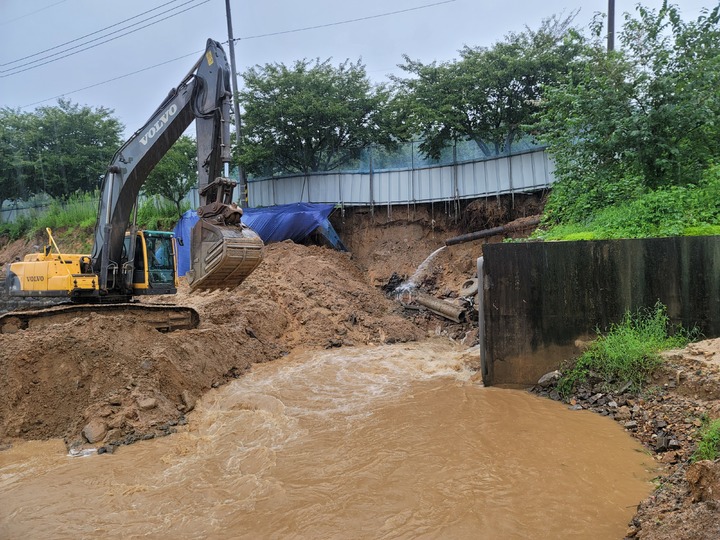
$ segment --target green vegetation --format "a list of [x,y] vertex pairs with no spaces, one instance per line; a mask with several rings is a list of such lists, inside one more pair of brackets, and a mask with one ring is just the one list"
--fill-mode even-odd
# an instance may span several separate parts
[[243,138],[238,159],[249,173],[264,176],[281,173],[324,171],[334,170],[358,157],[362,149],[371,144],[392,145],[393,141],[385,115],[388,91],[372,85],[361,62],[352,63],[347,61],[335,67],[328,61],[310,61],[303,59],[288,67],[280,62],[251,68],[243,74],[246,89],[239,94],[243,110]]
[[[85,231],[89,237],[97,219],[99,193],[71,196],[67,201],[52,200],[47,211],[35,217],[21,217],[12,223],[0,223],[0,236],[6,236],[12,241],[25,237],[32,238],[39,234],[43,235],[46,228],[59,231]],[[141,229],[152,230],[172,230],[178,220],[178,211],[175,203],[158,196],[146,198],[141,204],[138,213],[138,225]],[[191,208],[188,202],[180,205],[181,213]]]
[[160,196],[154,196],[146,199],[141,203],[138,212],[138,224],[140,228],[148,230],[172,230],[178,220],[178,211],[180,215],[190,208],[190,204],[186,202],[176,206],[176,202],[171,202]]
[[[183,134],[173,145],[150,173],[143,187],[143,192],[147,195],[159,195],[174,203],[176,210],[176,218],[181,217],[183,212],[187,210],[187,205],[183,206],[182,201],[190,190],[197,185],[197,145],[195,140]],[[162,207],[161,214],[165,215],[166,208]]]
[[676,236],[720,235],[720,166],[715,165],[708,169],[699,183],[677,186],[673,186],[644,193],[631,200],[602,208],[588,216],[585,220],[562,223],[549,228],[541,227],[532,237],[547,240],[587,240]]
[[91,192],[97,189],[108,164],[120,145],[122,126],[118,120],[111,116],[112,110],[77,105],[61,98],[56,106],[41,107],[31,112],[24,112],[7,108],[0,108],[0,201],[25,199],[42,192],[60,200],[80,192]]
[[708,171],[720,157],[720,94],[716,91],[720,84],[720,6],[704,11],[695,21],[683,22],[677,7],[664,3],[658,12],[638,5],[636,18],[626,13],[623,30],[618,34],[620,49],[608,54],[604,47],[604,30],[600,24],[595,25],[595,37],[574,60],[566,79],[545,92],[536,133],[541,140],[549,144],[555,163],[556,182],[545,210],[545,227],[570,226],[549,234],[547,238],[607,238],[686,234],[690,232],[716,232],[719,224],[717,168],[708,176]]
[[697,448],[692,457],[692,462],[703,460],[716,460],[720,455],[720,418],[710,422],[706,422],[700,433],[701,438],[698,444]]
[[659,303],[651,309],[640,310],[634,314],[627,312],[620,323],[612,325],[605,335],[598,333],[598,337],[579,358],[573,367],[565,372],[559,382],[558,389],[563,397],[570,395],[576,386],[585,382],[592,377],[602,379],[607,386],[613,383],[623,384],[629,382],[637,391],[643,387],[648,376],[661,364],[660,351],[684,346],[691,340],[693,333],[678,329],[671,335],[672,330],[665,306]]
[[46,228],[57,229],[73,228],[77,227],[81,228],[90,228],[95,225],[97,214],[99,194],[97,192],[70,196],[67,201],[53,200],[50,205],[47,211],[41,214],[38,218],[34,220],[29,234],[34,234],[38,232],[43,232]]
[[26,235],[31,228],[33,223],[33,219],[22,216],[13,222],[7,223],[0,223],[0,237],[7,236],[11,242],[19,239]]

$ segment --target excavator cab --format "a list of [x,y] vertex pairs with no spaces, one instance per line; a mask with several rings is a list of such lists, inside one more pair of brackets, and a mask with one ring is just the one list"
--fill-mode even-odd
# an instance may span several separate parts
[[174,294],[177,290],[177,259],[176,240],[173,233],[161,231],[138,231],[135,237],[135,247],[132,257],[132,263],[130,263],[131,239],[130,234],[126,235],[123,256],[125,264],[132,264],[132,282],[133,294],[142,295],[165,294]]

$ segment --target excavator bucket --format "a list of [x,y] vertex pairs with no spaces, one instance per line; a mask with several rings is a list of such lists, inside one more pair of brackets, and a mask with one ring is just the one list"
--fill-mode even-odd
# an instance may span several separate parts
[[263,243],[259,236],[245,225],[224,225],[214,224],[201,218],[193,228],[191,238],[191,268],[187,275],[191,290],[209,290],[234,288],[243,282],[261,262]]

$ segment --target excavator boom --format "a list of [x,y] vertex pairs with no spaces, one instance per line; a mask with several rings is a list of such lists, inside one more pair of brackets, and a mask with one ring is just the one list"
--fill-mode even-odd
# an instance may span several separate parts
[[231,99],[230,72],[226,55],[218,42],[209,39],[204,53],[189,73],[158,108],[145,125],[133,134],[114,156],[105,178],[95,231],[95,240],[91,258],[94,271],[99,275],[100,289],[128,294],[132,288],[131,269],[134,259],[134,252],[123,254],[123,240],[129,225],[132,208],[136,205],[139,192],[150,172],[194,119],[198,151],[198,185],[200,197],[199,218],[191,247],[191,269],[187,277],[192,288],[232,288],[240,284],[262,260],[262,240],[241,222],[242,211],[231,201],[236,182],[223,177],[223,166],[230,161],[230,111]]

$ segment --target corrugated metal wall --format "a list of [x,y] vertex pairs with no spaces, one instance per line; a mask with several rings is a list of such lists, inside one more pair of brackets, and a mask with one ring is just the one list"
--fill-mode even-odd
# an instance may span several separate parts
[[276,177],[249,181],[248,186],[248,201],[250,207],[269,206],[299,202],[340,204],[346,206],[390,205],[482,197],[510,193],[530,192],[548,187],[554,180],[552,162],[544,150],[536,150],[511,156],[479,161],[472,161],[443,166],[358,173],[346,172]]
[[[553,164],[544,150],[534,150],[492,159],[460,162],[456,164],[363,172],[316,173],[308,176],[296,175],[253,180],[248,183],[248,202],[250,207],[263,207],[300,202],[337,204],[348,206],[394,205],[486,197],[501,194],[531,192],[546,188],[554,181]],[[43,205],[29,207],[9,206],[0,210],[0,222],[12,222],[22,215],[34,216],[44,213],[47,208]],[[185,196],[193,208],[197,208],[200,201],[196,187]],[[97,202],[90,202],[93,207],[97,207]],[[234,196],[239,197],[239,189]]]

